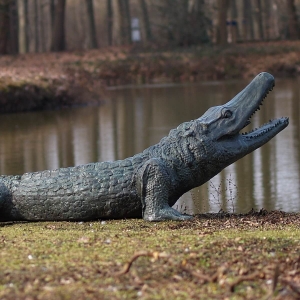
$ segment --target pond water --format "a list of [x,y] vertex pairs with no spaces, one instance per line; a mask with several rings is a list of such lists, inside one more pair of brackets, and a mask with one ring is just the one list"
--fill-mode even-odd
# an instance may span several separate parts
[[[135,154],[156,143],[172,129],[181,123],[201,116],[209,107],[225,103],[241,90],[249,82],[245,81],[228,81],[226,82],[211,82],[200,84],[173,85],[115,88],[108,91],[106,100],[101,106],[68,109],[64,110],[1,115],[0,122],[1,133],[0,138],[0,174],[15,174],[76,165],[97,161],[104,161],[122,159]],[[264,208],[268,210],[278,209],[291,212],[300,211],[300,117],[300,80],[277,80],[275,88],[268,96],[261,110],[253,116],[251,126],[256,127],[275,117],[290,116],[290,124],[285,130],[264,146],[225,169],[208,183],[184,195],[175,205],[177,209],[189,212],[216,212],[221,209],[238,212],[246,212],[252,209]]]

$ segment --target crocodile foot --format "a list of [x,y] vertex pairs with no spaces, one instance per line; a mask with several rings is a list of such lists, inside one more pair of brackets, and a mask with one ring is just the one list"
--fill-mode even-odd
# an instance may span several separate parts
[[189,220],[193,218],[193,216],[182,214],[180,213],[176,210],[171,207],[166,207],[164,208],[159,210],[152,214],[144,214],[143,219],[149,221],[162,221],[169,220],[180,221]]

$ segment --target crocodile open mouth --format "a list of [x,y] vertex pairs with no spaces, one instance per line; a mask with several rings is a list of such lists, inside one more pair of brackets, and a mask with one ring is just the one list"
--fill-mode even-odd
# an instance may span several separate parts
[[259,102],[257,107],[256,107],[251,114],[243,127],[244,128],[250,124],[251,122],[250,120],[252,116],[256,113],[256,111],[260,110],[260,106],[264,105],[263,104],[264,99],[266,98],[269,93],[270,92],[272,91],[275,85],[273,82],[273,85],[265,92],[261,98],[260,102]]
[[[240,134],[247,139],[252,139],[261,137],[265,135],[272,134],[273,131],[277,132],[281,130],[282,130],[282,128],[287,126],[290,120],[286,117],[282,117],[280,118],[271,120],[263,125],[248,132],[244,132]],[[258,105],[253,111],[248,119],[242,129],[249,125],[251,122],[250,120],[252,116],[256,113],[256,111],[260,110],[260,106],[262,106],[264,100],[267,96],[269,92],[273,90],[274,86],[274,84],[273,84],[270,89],[269,88],[263,96],[262,96],[261,100]]]
[[272,131],[277,131],[278,129],[281,130],[282,128],[287,126],[289,122],[289,118],[285,117],[280,118],[271,120],[268,122],[259,127],[254,129],[249,132],[245,132],[241,134],[244,138],[251,139],[260,137],[269,134],[267,133],[272,133]]

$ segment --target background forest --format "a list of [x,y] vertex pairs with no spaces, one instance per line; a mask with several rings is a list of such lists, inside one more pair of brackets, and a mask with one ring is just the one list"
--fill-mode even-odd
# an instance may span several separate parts
[[247,41],[299,39],[298,8],[300,4],[300,0],[164,0],[4,0],[0,0],[0,54],[7,54],[90,49],[111,46],[129,45],[133,43],[145,46],[151,45],[169,47],[198,45],[205,43],[214,43],[223,44]]

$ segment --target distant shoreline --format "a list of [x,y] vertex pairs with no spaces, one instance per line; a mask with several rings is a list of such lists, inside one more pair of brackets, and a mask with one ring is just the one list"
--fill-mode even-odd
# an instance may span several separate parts
[[296,77],[300,75],[300,41],[278,41],[274,42],[260,42],[239,44],[221,47],[215,45],[184,49],[160,50],[149,50],[124,47],[119,48],[115,47],[95,50],[54,53],[33,53],[14,56],[0,56],[0,113],[52,109],[98,103],[105,97],[105,89],[110,86],[177,83],[198,82],[215,80],[238,79],[250,79],[263,70],[269,72],[276,77]]

